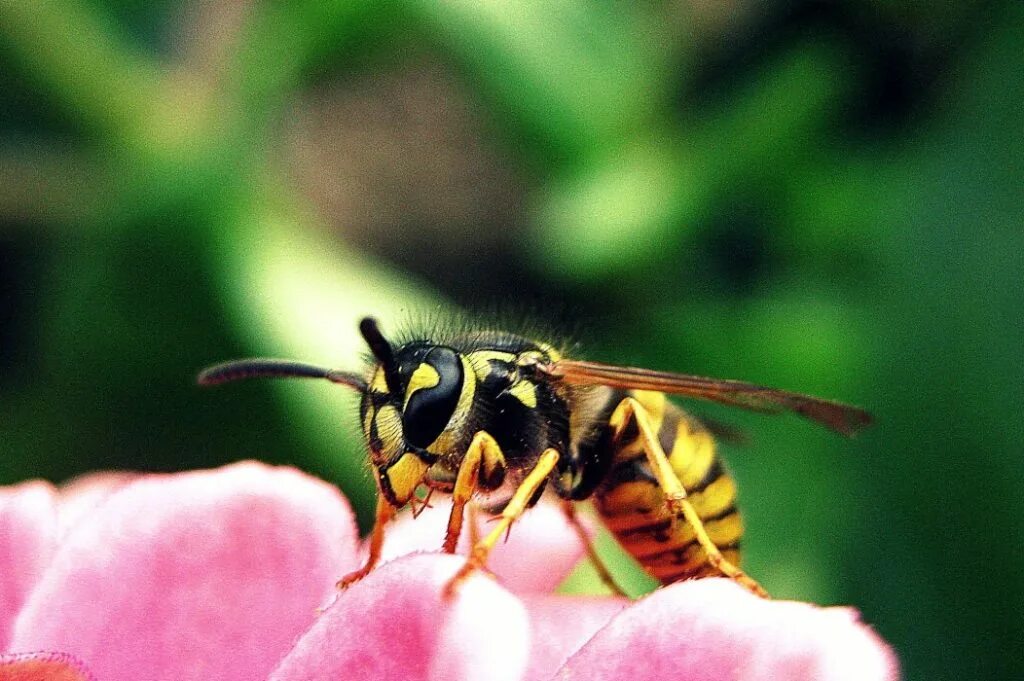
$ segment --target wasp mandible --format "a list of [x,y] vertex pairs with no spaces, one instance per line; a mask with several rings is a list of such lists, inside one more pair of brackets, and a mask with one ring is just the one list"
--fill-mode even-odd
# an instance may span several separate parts
[[743,529],[737,509],[735,483],[716,454],[714,437],[702,423],[666,399],[667,393],[766,412],[791,411],[848,436],[871,422],[870,414],[857,407],[753,384],[568,359],[554,346],[511,333],[488,330],[390,344],[373,318],[364,318],[358,327],[374,358],[365,376],[286,360],[244,359],[213,366],[200,373],[199,384],[211,385],[253,377],[323,378],[361,393],[360,418],[379,492],[367,563],[338,582],[342,588],[369,574],[379,560],[386,526],[400,508],[417,503],[419,490],[447,492],[454,499],[442,550],[454,554],[468,504],[478,497],[499,514],[491,531],[477,541],[463,566],[449,584],[449,592],[474,571],[484,567],[490,551],[549,485],[563,501],[563,508],[607,582],[615,583],[599,561],[574,513],[574,502],[591,499],[604,523],[647,572],[663,584],[696,577],[723,575],[765,597],[762,587],[738,567]]

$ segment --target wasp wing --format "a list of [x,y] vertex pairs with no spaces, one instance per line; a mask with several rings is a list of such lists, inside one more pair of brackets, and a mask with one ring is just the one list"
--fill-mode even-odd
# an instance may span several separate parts
[[735,380],[723,380],[630,367],[617,366],[587,361],[562,360],[549,364],[540,366],[540,370],[550,378],[571,384],[584,385],[604,385],[612,388],[650,390],[706,400],[766,413],[789,411],[819,423],[847,436],[851,436],[872,422],[872,416],[862,409],[837,402]]

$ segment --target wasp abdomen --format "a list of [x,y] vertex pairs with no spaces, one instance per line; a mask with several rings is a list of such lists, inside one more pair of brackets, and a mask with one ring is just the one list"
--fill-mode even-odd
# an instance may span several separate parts
[[[697,541],[693,528],[680,516],[675,518],[668,509],[665,495],[651,471],[636,428],[627,428],[615,446],[612,469],[605,482],[595,494],[595,505],[608,527],[627,551],[654,577],[664,584],[690,578],[720,574],[709,564],[707,554]],[[664,394],[644,391],[630,391],[629,395],[638,400],[645,408],[658,431],[660,443],[711,539],[728,562],[739,564],[739,545],[743,529],[735,503],[735,484],[717,456],[713,438],[702,426],[664,398]]]

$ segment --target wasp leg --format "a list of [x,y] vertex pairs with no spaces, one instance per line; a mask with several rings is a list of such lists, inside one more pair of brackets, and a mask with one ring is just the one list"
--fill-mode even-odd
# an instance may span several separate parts
[[474,547],[480,539],[480,530],[479,525],[480,507],[475,503],[470,503],[467,508],[469,519],[469,544]]
[[375,524],[370,537],[369,555],[365,564],[359,569],[344,576],[336,585],[338,589],[345,589],[369,574],[380,560],[383,543],[385,525],[394,517],[396,510],[378,490]]
[[725,558],[709,536],[700,517],[688,499],[685,488],[674,471],[658,440],[657,431],[652,427],[645,408],[634,398],[627,397],[618,405],[609,422],[618,438],[631,419],[636,423],[647,459],[653,473],[665,495],[669,510],[674,518],[682,515],[694,531],[696,540],[705,552],[709,564],[713,568],[761,597],[768,597],[767,592],[753,579]]
[[454,553],[461,533],[465,508],[476,490],[482,468],[485,479],[493,479],[499,469],[504,469],[505,461],[501,448],[491,435],[485,431],[478,431],[474,437],[460,466],[452,495],[453,503],[443,548],[446,553]]
[[554,449],[547,449],[541,455],[536,465],[521,483],[500,515],[491,531],[474,546],[464,565],[448,583],[445,588],[445,597],[451,597],[462,582],[474,572],[484,567],[490,552],[527,508],[547,480],[560,458],[559,452]]
[[587,553],[588,557],[602,582],[617,595],[629,597],[627,593],[618,585],[602,559],[597,552],[593,542],[577,515],[574,502],[565,499],[562,505],[567,521],[577,534]]

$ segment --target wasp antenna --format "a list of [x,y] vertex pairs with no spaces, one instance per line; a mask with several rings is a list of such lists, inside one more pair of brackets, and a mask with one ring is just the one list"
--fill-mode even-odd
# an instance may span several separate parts
[[336,370],[329,370],[324,378],[333,383],[349,386],[360,392],[366,392],[368,385],[365,380],[353,373]]
[[386,369],[394,365],[394,356],[393,351],[389,343],[384,337],[375,318],[367,317],[361,320],[359,327],[361,333],[374,356]]
[[319,378],[350,387],[364,393],[367,387],[365,381],[357,375],[289,360],[255,358],[231,361],[206,368],[197,376],[197,381],[200,385],[211,386],[233,381],[252,378]]
[[397,377],[396,372],[397,368],[392,347],[382,334],[376,319],[371,317],[366,317],[361,320],[359,327],[361,333],[375,358],[379,361],[383,369],[388,387],[392,392],[397,392]]

